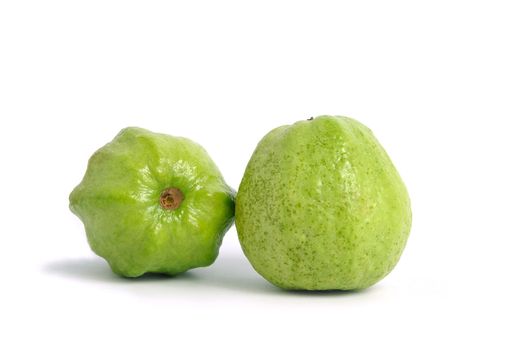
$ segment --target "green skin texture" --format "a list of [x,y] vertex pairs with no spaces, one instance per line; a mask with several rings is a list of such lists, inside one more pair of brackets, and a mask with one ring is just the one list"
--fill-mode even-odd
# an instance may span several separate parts
[[[202,147],[188,139],[155,133],[139,128],[125,128],[114,139],[96,152],[90,159],[86,173],[82,181],[70,195],[70,208],[84,223],[89,244],[96,254],[106,259],[116,274],[127,277],[137,277],[147,272],[175,275],[192,268],[211,265],[216,258],[224,235],[233,222],[235,193],[224,181],[217,167]],[[165,210],[160,203],[160,196],[164,190],[173,187],[180,189],[185,197],[176,210]]]
[[243,251],[257,272],[277,287],[296,290],[351,290],[367,288],[385,277],[396,265],[406,244],[411,225],[411,211],[408,193],[398,173],[385,151],[367,127],[353,119],[339,116],[321,116],[314,119],[276,128],[266,135],[259,143],[247,166],[236,200],[236,226]]

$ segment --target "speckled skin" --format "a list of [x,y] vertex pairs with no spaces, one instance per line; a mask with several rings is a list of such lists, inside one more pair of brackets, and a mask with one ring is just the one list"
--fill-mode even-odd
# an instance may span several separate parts
[[395,267],[405,246],[411,226],[411,211],[408,193],[399,175],[385,151],[367,127],[353,119],[337,116],[321,116],[313,119],[274,129],[260,141],[247,167],[240,186],[236,202],[236,225],[243,251],[257,272],[275,285],[285,289],[312,290],[351,290],[369,287],[383,278]]
[[[233,222],[235,193],[224,181],[218,169],[202,147],[188,139],[150,132],[139,128],[126,128],[117,135],[114,140],[97,151],[90,159],[86,173],[82,181],[70,194],[70,208],[84,223],[89,244],[95,253],[106,259],[115,273],[128,277],[136,277],[148,272],[174,275],[192,268],[210,265],[216,259],[223,236]],[[163,190],[172,187],[180,188],[185,198],[177,209],[170,211],[161,206],[159,200]]]

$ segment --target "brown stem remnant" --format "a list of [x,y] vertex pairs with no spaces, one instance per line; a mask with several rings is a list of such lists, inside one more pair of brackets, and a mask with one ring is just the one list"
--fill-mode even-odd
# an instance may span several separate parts
[[160,197],[160,204],[163,209],[168,210],[174,210],[178,208],[184,199],[184,195],[182,191],[177,188],[166,188],[162,193]]

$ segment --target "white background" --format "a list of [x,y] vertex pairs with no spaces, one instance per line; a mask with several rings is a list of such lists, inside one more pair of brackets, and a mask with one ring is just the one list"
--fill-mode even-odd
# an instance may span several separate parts
[[[332,349],[398,348],[407,349],[524,348],[525,244],[524,136],[525,98],[525,13],[522,1],[363,1],[356,5],[348,1],[186,1],[18,1],[0,1],[0,206],[0,263],[2,274],[0,292],[0,349],[86,349],[305,348]],[[82,178],[89,156],[122,128],[133,125],[194,139],[207,149],[232,187],[238,188],[246,163],[260,138],[272,128],[321,114],[351,115],[369,126],[386,148],[406,183],[413,202],[413,229],[403,257],[394,271],[377,285],[361,293],[291,293],[276,289],[256,274],[242,254],[234,227],[228,232],[216,264],[173,278],[120,279],[112,275],[104,261],[90,252],[81,222],[68,211],[68,194]]]

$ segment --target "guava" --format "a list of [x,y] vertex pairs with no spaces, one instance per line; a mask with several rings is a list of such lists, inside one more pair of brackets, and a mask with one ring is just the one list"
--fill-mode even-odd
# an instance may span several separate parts
[[281,288],[297,290],[351,290],[367,288],[385,277],[396,265],[406,244],[411,226],[411,206],[406,187],[387,154],[368,128],[354,119],[340,116],[321,116],[274,129],[259,142],[248,164],[240,185],[236,201],[236,225],[242,249],[255,270],[270,282]]
[[224,235],[233,222],[235,193],[225,182],[219,170],[205,150],[199,145],[189,139],[151,132],[141,128],[131,127],[122,130],[115,138],[92,155],[82,182],[70,193],[70,208],[83,222],[90,247],[98,255],[105,259],[116,274],[128,277],[137,277],[148,272],[175,275],[192,268],[211,265],[216,258]]

